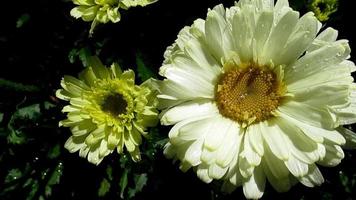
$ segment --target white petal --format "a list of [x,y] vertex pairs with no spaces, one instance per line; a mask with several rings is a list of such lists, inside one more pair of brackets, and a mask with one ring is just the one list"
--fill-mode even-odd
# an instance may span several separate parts
[[[278,110],[282,113],[289,116],[289,117],[297,119],[297,120],[310,125],[322,128],[329,129],[333,129],[335,125],[334,122],[335,121],[332,117],[329,111],[325,108],[321,108],[298,102],[294,101],[289,101],[278,107]],[[307,115],[305,114],[308,113]]]
[[184,50],[185,54],[189,56],[200,68],[206,70],[205,74],[206,73],[217,74],[221,72],[220,60],[216,60],[211,53],[210,51],[209,53],[209,47],[204,43],[208,43],[210,42],[202,41],[202,37],[201,40],[191,40],[185,44]]
[[254,125],[251,125],[247,128],[245,136],[245,141],[248,141],[253,148],[253,150],[261,156],[263,156],[264,152],[263,142],[261,129],[259,123],[258,123]]
[[297,159],[292,156],[286,161],[285,160],[285,164],[289,171],[296,177],[301,177],[307,174],[308,172],[308,164],[305,163]]
[[292,84],[288,86],[288,91],[292,92],[293,93],[301,91],[308,91],[308,89],[316,87],[334,86],[337,87],[348,86],[348,88],[353,81],[353,77],[349,74],[355,70],[355,65],[351,62],[347,60],[345,60],[340,63],[336,65],[323,70],[320,70],[319,72],[307,77],[304,77],[303,80],[299,80],[296,84]]
[[356,84],[352,84],[350,88],[350,92],[349,97],[348,96],[349,102],[346,104],[339,107],[341,108],[333,107],[332,106],[332,111],[336,113],[337,117],[337,124],[342,125],[356,123]]
[[285,8],[289,8],[289,4],[288,0],[277,0],[275,6],[275,12],[280,12],[281,9]]
[[[243,158],[246,158],[246,160],[250,165],[257,166],[260,164],[261,160],[261,158],[252,148],[249,141],[246,139],[244,139],[243,144],[242,150],[239,156]],[[247,134],[249,133],[244,133]]]
[[281,160],[273,154],[270,148],[266,145],[265,146],[265,154],[263,157],[263,165],[268,168],[268,170],[274,178],[278,179],[282,179],[289,176],[290,172],[289,171],[283,162],[283,160]]
[[184,103],[169,109],[161,115],[161,123],[164,125],[171,125],[181,121],[185,119],[202,116],[209,115],[213,115],[217,113],[218,113],[218,111],[215,105],[209,100],[193,100],[195,101],[190,101],[186,103]]
[[275,57],[273,61],[274,64],[277,65],[283,64],[287,65],[294,62],[307,49],[316,36],[320,26],[319,27],[320,22],[315,18],[313,13],[309,12],[300,18],[297,24],[293,33],[291,34],[282,50],[280,52],[279,56]]
[[286,120],[282,118],[278,119],[278,123],[281,129],[284,133],[285,141],[286,143],[289,147],[291,154],[292,154],[298,159],[306,163],[311,164],[319,160],[320,154],[319,156],[319,151],[317,143],[312,140],[303,133],[300,128],[299,128]]
[[170,143],[169,142],[164,146],[164,150],[163,152],[166,157],[170,159],[173,159],[174,158],[176,154],[176,150],[174,146]]
[[173,137],[170,138],[172,139],[184,140],[187,141],[200,139],[202,138],[204,142],[204,140],[206,133],[209,131],[211,123],[212,122],[216,119],[215,115],[214,117],[208,117],[200,120],[194,121],[183,126],[179,129],[179,132],[177,136]]
[[338,165],[344,157],[344,153],[341,147],[337,145],[329,144],[325,144],[326,149],[326,153],[323,159],[317,163],[323,166],[332,167]]
[[210,177],[214,179],[220,179],[224,176],[227,171],[228,167],[223,168],[215,164],[211,164],[209,167],[208,171],[209,177]]
[[285,72],[285,82],[289,88],[293,88],[298,82],[302,80],[306,77],[308,77],[314,74],[320,74],[320,72],[329,68],[333,68],[344,60],[349,56],[350,52],[350,48],[346,40],[340,40],[328,45],[324,46],[321,48],[312,52],[306,54],[295,62],[292,66],[287,68]]
[[300,178],[299,179],[300,182],[304,185],[308,187],[312,187],[320,185],[324,182],[324,179],[318,168],[314,165],[309,165],[309,171],[307,175]]
[[254,166],[249,163],[245,157],[239,156],[239,163],[238,165],[240,174],[245,178],[249,178],[252,174],[254,169]]
[[215,163],[216,159],[216,153],[218,152],[214,151],[210,151],[209,149],[205,148],[204,147],[201,155],[201,160],[205,163],[210,165],[214,163]]
[[200,159],[202,150],[203,140],[201,139],[202,140],[198,140],[192,143],[186,152],[184,158],[185,161],[189,162],[192,166],[196,166],[201,163],[201,161]]
[[267,123],[268,122],[260,122],[261,133],[264,139],[264,140],[275,156],[282,160],[287,160],[289,156],[289,148],[286,143],[282,134],[284,134],[283,133],[278,126],[273,120],[271,120]]
[[204,164],[200,164],[197,169],[197,175],[200,179],[206,183],[210,183],[213,179],[209,176],[208,172],[208,168],[209,166]]
[[259,168],[255,168],[254,172],[250,178],[245,182],[243,184],[243,190],[244,194],[247,199],[257,199],[261,198],[264,192],[265,186],[265,182],[266,180],[265,175],[261,167],[257,167]]
[[210,150],[210,151],[214,151],[218,149],[220,145],[224,145],[222,143],[226,135],[229,130],[236,122],[218,115],[216,118],[212,118],[209,128],[207,129],[207,133],[205,137],[204,146],[206,148]]
[[336,41],[338,35],[338,31],[332,28],[328,27],[328,28],[324,30],[324,31],[319,34],[313,42],[308,49],[308,52],[310,52],[318,49],[332,42]]
[[160,75],[161,74],[173,82],[182,87],[189,85],[192,89],[196,91],[200,91],[205,96],[213,97],[214,95],[214,86],[212,81],[201,78],[200,75],[204,73],[203,71],[199,72],[195,71],[194,70],[193,66],[190,71],[184,70],[180,68],[173,66],[171,66],[173,64],[169,64],[170,66],[162,66]]
[[292,181],[291,179],[289,170],[287,169],[282,161],[269,158],[264,160],[262,165],[263,169],[264,172],[269,182],[273,187],[273,188],[279,192],[285,192],[289,190],[292,185]]
[[89,162],[97,165],[101,163],[99,162],[101,162],[103,158],[99,158],[99,148],[94,148],[96,149],[90,149],[90,151],[88,153],[88,160]]
[[208,12],[206,21],[205,26],[205,31],[207,43],[211,52],[213,52],[213,54],[216,60],[219,61],[232,49],[231,44],[231,32],[230,28],[226,22],[225,18],[220,14],[225,14],[225,11],[224,13],[220,13],[216,11],[216,8],[215,10],[211,10]]
[[238,123],[234,123],[227,132],[224,139],[223,144],[225,145],[221,145],[217,151],[216,157],[216,162],[219,166],[224,167],[228,166],[233,161],[234,157],[238,157],[238,154],[240,150],[240,147],[244,133],[243,132],[239,127]]
[[267,63],[271,60],[273,61],[277,59],[280,55],[281,46],[282,47],[284,47],[290,35],[293,31],[298,21],[299,15],[299,13],[294,11],[288,11],[278,22],[272,29],[272,31],[266,43],[261,61],[261,63]]
[[[86,137],[77,137],[75,138],[72,136],[68,138],[64,145],[65,148],[69,150],[69,152],[73,153],[77,151],[78,151],[86,146],[84,142],[85,138]],[[77,140],[79,139],[79,141],[75,141]]]
[[257,57],[253,59],[258,63],[262,65],[265,63],[260,63],[264,60],[259,61],[262,56],[264,47],[267,40],[269,36],[273,23],[273,15],[274,15],[272,11],[265,11],[260,14],[260,15],[257,22],[254,34],[254,38],[256,42],[256,48],[255,50],[257,55],[254,55]]
[[253,48],[250,48],[252,43],[252,39],[254,35],[255,25],[255,8],[252,6],[247,6],[249,7],[245,7],[235,14],[232,21],[232,32],[234,44],[234,47],[239,56],[242,61],[247,62],[251,61],[253,56],[252,51],[253,53]]
[[356,147],[356,133],[355,133],[352,131],[346,128],[340,127],[336,129],[338,130],[337,131],[346,139],[346,143],[343,147],[343,148],[350,149],[355,149]]
[[160,94],[158,95],[157,96],[159,100],[160,108],[166,108],[177,104],[184,101],[191,100],[199,98],[205,98],[212,99],[211,94],[210,94],[205,91],[201,91],[199,87],[192,87],[188,85],[179,85],[170,80],[166,79],[160,82],[159,81]]

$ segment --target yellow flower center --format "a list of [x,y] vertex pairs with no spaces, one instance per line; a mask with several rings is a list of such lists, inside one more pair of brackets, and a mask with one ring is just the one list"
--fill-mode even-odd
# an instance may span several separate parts
[[254,64],[250,64],[245,67],[234,67],[222,74],[218,82],[215,98],[220,113],[224,116],[240,123],[245,127],[251,123],[263,121],[273,116],[273,111],[279,106],[283,93],[284,85],[280,83],[274,71],[271,70],[266,67],[261,67]]
[[104,99],[101,105],[101,109],[105,112],[110,114],[114,116],[117,116],[126,112],[127,110],[127,106],[128,104],[123,95],[119,93],[113,93],[108,95],[104,98]]

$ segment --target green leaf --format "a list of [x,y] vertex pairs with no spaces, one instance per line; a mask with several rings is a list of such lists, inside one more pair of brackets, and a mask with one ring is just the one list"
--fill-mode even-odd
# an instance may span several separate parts
[[107,175],[109,180],[112,181],[113,180],[112,171],[112,167],[110,166],[108,166],[106,170]]
[[85,47],[80,49],[78,54],[79,56],[79,58],[82,62],[83,66],[87,67],[90,66],[90,60],[91,54],[89,49]]
[[130,188],[128,192],[128,196],[129,198],[133,198],[137,193],[142,191],[143,187],[147,184],[147,179],[148,181],[147,174],[145,173],[137,175],[134,176],[135,185],[135,188]]
[[74,48],[69,52],[68,56],[69,62],[73,64],[75,62],[76,58],[79,54],[79,53],[78,49]]
[[22,173],[20,170],[21,169],[14,168],[16,169],[11,169],[8,173],[5,179],[5,183],[9,183],[18,179],[22,177],[23,174]]
[[2,113],[0,113],[0,124],[3,120],[3,118],[4,114]]
[[50,197],[52,194],[52,186],[56,185],[60,183],[60,179],[63,173],[63,165],[62,163],[58,163],[58,164],[52,173],[45,187],[45,195],[46,197]]
[[43,104],[45,110],[49,110],[56,107],[57,106],[47,101],[46,100]]
[[139,52],[136,56],[136,61],[138,76],[141,80],[143,82],[152,77],[156,78],[155,73],[153,73],[151,69],[147,66],[146,65],[143,61],[142,55]]
[[77,57],[79,57],[79,59],[84,67],[88,67],[90,64],[90,59],[92,56],[90,49],[86,47],[84,47],[80,49],[74,48],[69,52],[68,57],[70,63],[74,63],[75,62]]
[[18,109],[14,114],[12,117],[13,119],[11,120],[23,119],[36,120],[40,115],[40,105],[38,104],[34,104],[32,105]]
[[36,86],[32,85],[27,85],[20,83],[19,83],[12,81],[0,78],[0,88],[2,88],[6,90],[18,92],[37,92],[41,90]]
[[31,190],[26,199],[26,200],[30,200],[34,199],[35,196],[39,189],[39,182],[36,180],[34,180],[31,186]]
[[41,114],[40,109],[40,105],[38,104],[34,104],[32,105],[18,109],[11,117],[9,122],[8,125],[9,134],[7,138],[9,143],[14,144],[22,144],[26,142],[26,138],[27,138],[26,134],[21,130],[29,126],[29,124],[33,124],[39,118]]
[[110,186],[111,186],[109,181],[105,178],[104,178],[101,183],[100,186],[99,190],[98,191],[98,195],[99,197],[103,197],[109,192],[110,188]]
[[125,169],[122,174],[120,180],[119,184],[120,188],[120,196],[123,200],[124,198],[124,193],[128,183],[128,171],[129,170]]
[[16,28],[20,28],[30,20],[30,15],[26,13],[24,14],[22,14],[18,19],[16,23]]
[[61,153],[60,150],[61,150],[60,148],[60,144],[57,144],[49,150],[48,155],[47,153],[48,158],[53,159],[57,158],[60,154]]

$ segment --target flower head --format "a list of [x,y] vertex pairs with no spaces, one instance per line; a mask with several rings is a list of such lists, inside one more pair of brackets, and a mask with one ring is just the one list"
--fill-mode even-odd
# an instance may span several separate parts
[[81,18],[85,21],[92,21],[91,30],[90,28],[90,33],[92,33],[95,27],[99,23],[107,23],[110,21],[116,23],[120,21],[121,17],[119,9],[127,9],[131,7],[140,6],[145,6],[152,3],[156,2],[158,0],[73,0],[73,3],[78,6],[74,8],[70,12],[73,17],[77,18]]
[[351,73],[356,70],[354,63],[348,60],[350,56],[350,49],[347,40],[337,40],[337,31],[329,27],[320,33],[321,24],[311,12],[299,18],[299,13],[290,8],[287,0],[278,0],[275,5],[273,0],[240,0],[236,5],[225,9],[221,4],[208,12],[206,20],[197,19],[192,26],[183,28],[174,44],[166,49],[164,65],[160,68],[160,74],[166,78],[160,84],[159,107],[164,110],[161,115],[161,123],[165,125],[174,125],[169,133],[169,141],[165,148],[165,153],[168,157],[180,160],[180,168],[184,171],[193,168],[200,179],[207,183],[214,179],[223,180],[223,189],[230,191],[241,185],[246,197],[256,199],[263,195],[266,179],[279,192],[287,191],[293,184],[300,182],[309,187],[319,185],[323,182],[323,178],[316,164],[324,166],[336,166],[344,156],[341,146],[345,143],[345,138],[355,138],[355,134],[341,126],[356,122],[356,88]]
[[328,20],[330,15],[336,12],[338,7],[338,0],[311,0],[308,5],[309,9],[315,13],[315,15],[318,19],[319,20],[323,22]]
[[79,79],[71,76],[64,76],[61,82],[62,89],[57,90],[56,95],[59,98],[67,101],[71,104],[64,107],[62,111],[67,113],[67,119],[61,121],[60,126],[69,127],[73,135],[66,142],[65,147],[72,153],[78,151],[81,157],[88,157],[88,161],[95,164],[99,164],[105,157],[116,149],[119,154],[123,154],[124,148],[130,153],[133,160],[136,161],[140,160],[140,156],[139,145],[141,144],[142,136],[146,136],[146,127],[150,127],[155,126],[158,119],[156,107],[157,101],[154,93],[145,83],[140,86],[134,84],[135,75],[131,69],[123,72],[117,64],[112,64],[110,68],[104,67],[97,58],[94,58],[95,62],[92,66],[85,69],[79,75]]

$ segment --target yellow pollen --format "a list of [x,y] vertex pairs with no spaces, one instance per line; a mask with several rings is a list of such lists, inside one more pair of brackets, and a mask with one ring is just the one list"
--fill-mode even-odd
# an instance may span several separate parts
[[235,121],[239,122],[242,126],[246,126],[252,123],[263,121],[273,116],[273,112],[278,106],[282,97],[283,85],[279,83],[274,72],[268,69],[262,68],[251,64],[244,68],[243,69],[235,68],[229,70],[223,74],[218,82],[215,98],[219,111],[222,115]]

